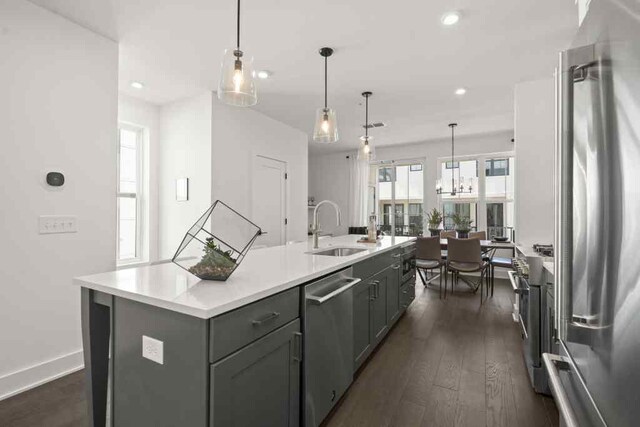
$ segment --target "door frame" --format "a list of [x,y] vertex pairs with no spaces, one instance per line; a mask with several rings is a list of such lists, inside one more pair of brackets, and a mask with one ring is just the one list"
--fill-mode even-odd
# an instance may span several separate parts
[[288,235],[288,229],[289,207],[288,201],[289,197],[289,185],[287,176],[288,174],[288,163],[283,160],[261,154],[254,153],[252,156],[251,181],[251,203],[250,201],[252,216],[254,216],[255,210],[254,202],[255,192],[254,182],[255,176],[255,172],[258,167],[258,162],[265,160],[281,163],[283,167],[284,173],[281,190],[283,195],[282,204],[282,211],[284,216],[282,219],[283,226],[281,230],[281,243],[282,245],[286,244]]

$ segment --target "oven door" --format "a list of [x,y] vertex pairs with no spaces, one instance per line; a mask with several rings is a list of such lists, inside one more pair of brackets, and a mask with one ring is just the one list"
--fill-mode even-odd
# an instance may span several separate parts
[[518,287],[516,294],[518,300],[519,310],[519,315],[518,322],[520,326],[521,336],[525,344],[525,355],[526,355],[530,338],[529,324],[530,318],[530,293],[531,289],[526,278],[520,276],[516,276]]

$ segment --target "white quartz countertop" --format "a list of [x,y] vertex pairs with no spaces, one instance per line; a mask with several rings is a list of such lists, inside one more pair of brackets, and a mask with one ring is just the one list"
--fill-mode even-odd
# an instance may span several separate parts
[[359,234],[320,239],[319,248],[342,247],[364,248],[368,250],[349,256],[341,257],[314,255],[306,253],[313,250],[310,242],[251,250],[228,280],[224,282],[203,281],[172,263],[126,269],[76,278],[72,281],[75,285],[205,319],[219,315],[349,266],[365,259],[415,240],[411,237],[385,237],[376,244],[358,244]]

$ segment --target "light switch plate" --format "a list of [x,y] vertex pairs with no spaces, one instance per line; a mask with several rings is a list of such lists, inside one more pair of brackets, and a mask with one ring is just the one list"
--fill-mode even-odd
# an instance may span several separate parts
[[73,216],[47,215],[39,216],[39,234],[77,233],[77,217]]
[[142,335],[142,355],[143,357],[162,365],[163,365],[163,342],[153,338]]

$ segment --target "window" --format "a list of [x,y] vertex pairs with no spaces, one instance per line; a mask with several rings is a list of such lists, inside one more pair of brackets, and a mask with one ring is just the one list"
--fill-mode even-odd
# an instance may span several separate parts
[[446,164],[445,165],[446,169],[455,169],[459,168],[459,162],[455,161],[454,162],[448,161],[444,163]]
[[423,230],[423,204],[424,200],[423,181],[424,177],[423,164],[416,161],[396,164],[392,166],[386,165],[373,165],[371,176],[377,178],[377,189],[376,193],[379,197],[377,201],[377,206],[370,206],[378,213],[382,231],[392,235],[405,236],[418,236]]
[[444,216],[443,225],[445,230],[454,229],[454,224],[451,215],[457,214],[463,217],[469,217],[472,221],[471,226],[473,229],[477,229],[477,207],[476,203],[443,202],[443,212]]
[[[489,238],[497,236],[511,236],[514,219],[514,182],[515,160],[512,156],[504,154],[494,156],[479,156],[472,158],[456,160],[456,169],[448,168],[453,163],[445,158],[441,160],[439,185],[441,189],[440,199],[444,215],[444,227],[448,229],[455,227],[449,215],[456,213],[469,218],[473,221],[472,228],[479,230],[486,230]],[[451,196],[452,180],[457,191],[455,195]],[[463,192],[458,191],[462,188]]]
[[[450,168],[451,161],[442,162],[441,173],[442,199],[478,198],[478,189],[477,168],[478,162],[475,158],[469,160],[462,160],[454,162],[454,167]],[[452,184],[456,189],[457,194],[451,197]]]
[[141,261],[141,243],[142,239],[141,224],[141,199],[142,177],[142,158],[141,154],[143,130],[129,125],[121,125],[119,129],[118,148],[118,182],[117,205],[117,262],[122,263]]
[[509,175],[509,159],[489,159],[485,161],[486,177],[505,176]]
[[393,168],[387,167],[382,167],[384,168],[379,168],[378,175],[378,181],[381,182],[392,182],[393,180]]

